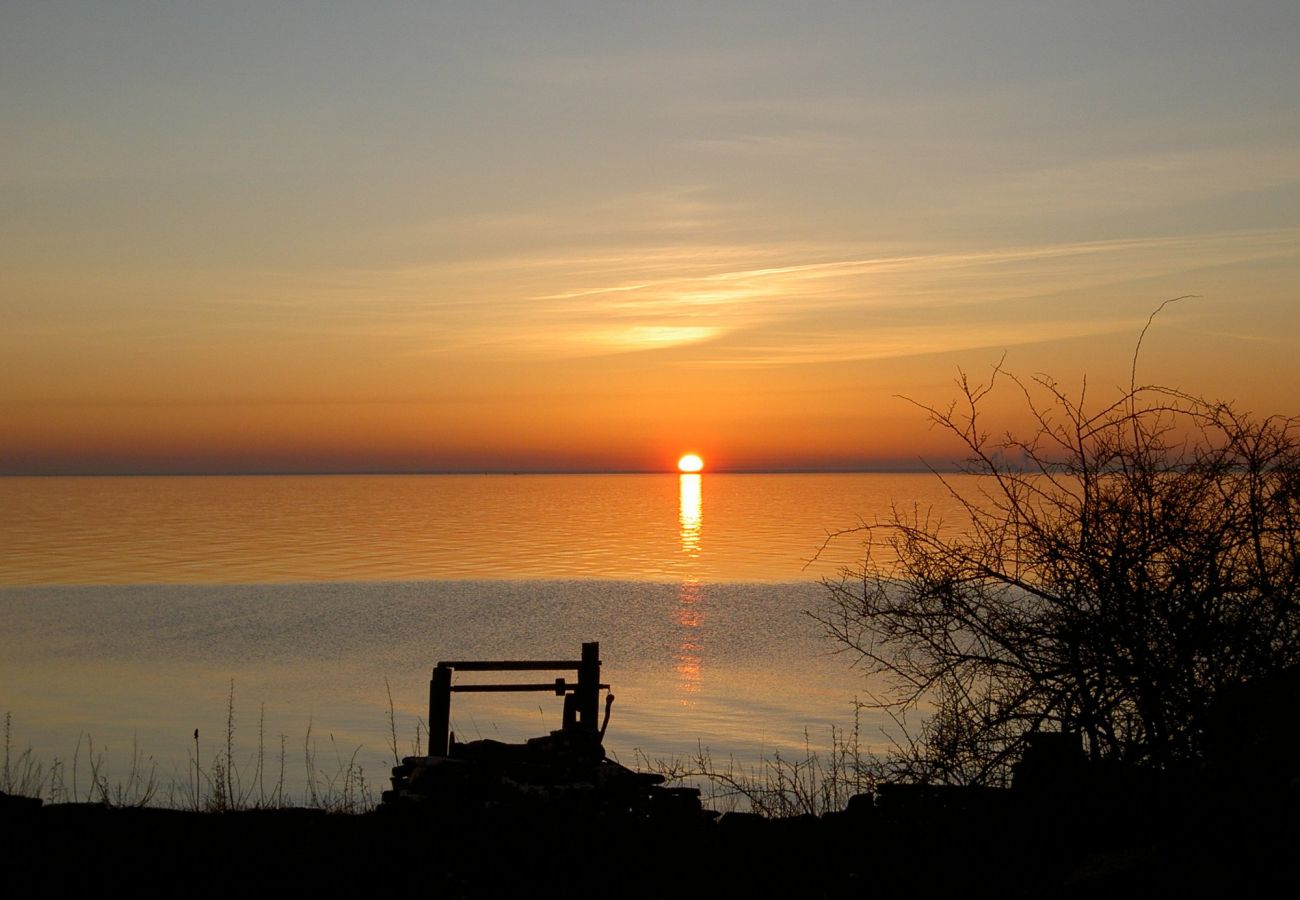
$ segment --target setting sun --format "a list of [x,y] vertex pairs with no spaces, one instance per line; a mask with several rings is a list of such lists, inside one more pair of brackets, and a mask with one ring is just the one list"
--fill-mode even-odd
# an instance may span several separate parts
[[701,457],[695,454],[686,454],[680,458],[677,465],[680,472],[687,473],[696,473],[702,470],[704,463]]

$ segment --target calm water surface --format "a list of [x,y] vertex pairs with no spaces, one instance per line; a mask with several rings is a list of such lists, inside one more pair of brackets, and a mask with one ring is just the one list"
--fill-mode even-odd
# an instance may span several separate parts
[[[931,475],[714,475],[92,478],[0,478],[0,613],[0,709],[13,713],[15,740],[45,759],[70,757],[87,735],[108,752],[106,765],[126,769],[133,742],[153,757],[164,775],[185,771],[197,727],[205,759],[224,743],[228,692],[234,681],[237,753],[254,754],[260,724],[276,753],[283,733],[291,750],[288,782],[297,783],[309,727],[319,756],[355,751],[373,781],[387,774],[387,684],[391,686],[404,754],[426,709],[429,669],[440,658],[574,657],[582,640],[601,640],[606,676],[617,697],[606,747],[622,759],[689,754],[701,745],[750,767],[777,750],[787,756],[853,722],[852,699],[869,689],[807,614],[825,600],[819,579],[858,559],[861,543],[850,535],[816,556],[828,533],[887,514],[891,502],[955,514],[945,488]],[[457,695],[452,724],[459,736],[519,740],[559,726],[560,704],[546,695]],[[867,719],[863,739],[884,746],[880,723]]]
[[857,541],[837,541],[815,565],[808,566],[829,533],[888,512],[891,502],[952,511],[946,490],[932,474],[860,474],[710,475],[183,477],[0,478],[0,584],[220,583],[512,578],[609,578],[630,580],[771,582],[812,579],[857,560]]

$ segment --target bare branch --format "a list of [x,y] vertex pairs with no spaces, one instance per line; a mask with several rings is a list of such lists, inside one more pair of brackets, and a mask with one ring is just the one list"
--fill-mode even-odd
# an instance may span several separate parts
[[[963,522],[940,522],[916,509],[894,506],[888,518],[827,535],[826,544],[853,533],[864,537],[863,563],[825,583],[830,603],[813,617],[868,672],[890,687],[871,702],[901,726],[898,770],[926,780],[997,782],[1006,779],[1026,734],[1045,727],[1082,732],[1093,758],[1164,767],[1200,755],[1214,700],[1223,689],[1300,661],[1300,421],[1280,415],[1259,419],[1174,388],[1135,383],[1142,329],[1127,391],[1093,409],[1085,383],[1076,395],[1045,374],[1022,380],[998,362],[987,385],[958,373],[958,400],[944,409],[912,401],[934,425],[961,440],[969,456],[961,471],[978,476],[972,485],[932,469],[962,510]],[[1029,412],[1029,431],[992,439],[980,410],[995,384],[1010,383]],[[901,729],[904,714],[931,709],[918,732]]]

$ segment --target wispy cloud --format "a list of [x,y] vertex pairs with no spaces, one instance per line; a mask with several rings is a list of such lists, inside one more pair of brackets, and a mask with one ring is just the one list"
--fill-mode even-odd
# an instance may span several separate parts
[[[1057,339],[1130,327],[1145,307],[1120,314],[1115,306],[1124,283],[1167,283],[1178,292],[1198,289],[1196,270],[1300,256],[1300,230],[1283,230],[1017,246],[923,248],[877,247],[873,253],[840,245],[761,245],[692,243],[648,248],[616,247],[605,252],[541,253],[437,265],[352,273],[281,295],[294,308],[310,303],[316,314],[312,328],[363,338],[368,334],[397,342],[407,352],[499,353],[526,358],[558,358],[691,347],[690,363],[713,365],[781,365],[854,358],[907,355],[957,347]],[[1111,306],[1079,309],[1080,300],[1103,288]]]
[[[518,337],[531,336],[534,353],[568,355],[704,343],[697,361],[730,365],[852,358],[863,354],[863,336],[871,336],[869,356],[913,354],[957,345],[973,346],[1103,333],[1132,324],[1132,317],[1113,318],[1092,309],[1087,316],[1074,312],[1065,297],[1101,285],[1172,276],[1191,270],[1296,255],[1300,234],[1287,231],[1090,242],[1035,246],[960,249],[833,258],[832,247],[785,248],[786,258],[820,255],[821,259],[778,265],[753,264],[777,253],[770,248],[701,248],[661,250],[557,266],[554,259],[542,263],[554,280],[581,271],[581,288],[519,297],[502,294],[503,307],[519,318]],[[497,270],[532,271],[530,260],[514,260]],[[821,335],[809,337],[805,323],[822,321],[828,326]],[[762,336],[747,346],[726,339],[738,335]],[[962,330],[959,341],[941,334],[956,326]]]
[[694,360],[693,365],[712,368],[766,368],[805,364],[888,359],[988,348],[1005,348],[1020,345],[1115,333],[1131,329],[1139,317],[984,323],[964,321],[957,325],[950,323],[884,324],[848,333],[830,332],[793,334],[787,340],[775,340],[764,334],[738,335],[731,344],[718,348],[707,357]]
[[[522,361],[670,351],[665,364],[731,367],[770,367],[858,359],[898,357],[955,349],[1046,341],[1128,329],[1149,311],[1150,296],[1200,291],[1205,270],[1300,258],[1300,229],[1007,246],[859,246],[813,242],[781,244],[691,241],[652,247],[622,240],[600,250],[583,243],[535,252],[421,265],[304,273],[247,273],[225,280],[209,279],[187,299],[184,318],[163,314],[171,308],[160,295],[129,320],[135,331],[145,319],[213,341],[239,341],[311,353],[313,346],[369,347],[388,358],[439,355]],[[83,317],[79,329],[88,330],[102,319]]]

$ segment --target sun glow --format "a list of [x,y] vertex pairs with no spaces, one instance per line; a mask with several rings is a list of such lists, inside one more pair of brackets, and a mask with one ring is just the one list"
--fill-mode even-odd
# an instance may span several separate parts
[[680,472],[687,473],[698,473],[703,469],[704,463],[701,457],[695,454],[686,454],[680,458],[677,465]]

